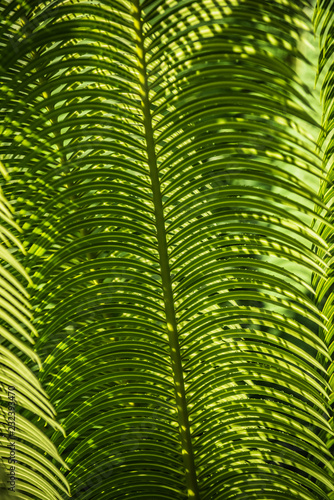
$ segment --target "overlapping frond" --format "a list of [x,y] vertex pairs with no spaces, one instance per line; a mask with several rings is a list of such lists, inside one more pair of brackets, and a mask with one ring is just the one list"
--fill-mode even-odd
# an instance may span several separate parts
[[321,500],[333,491],[331,457],[323,435],[332,435],[326,366],[329,356],[325,340],[316,334],[318,327],[326,330],[327,316],[315,306],[314,289],[304,280],[305,273],[326,277],[328,242],[311,227],[311,219],[333,230],[325,215],[326,204],[310,186],[308,179],[325,179],[312,139],[305,131],[306,124],[316,125],[309,103],[309,91],[295,73],[291,59],[302,58],[297,45],[299,34],[311,24],[304,11],[307,1],[131,1],[124,0],[29,2],[24,6],[8,0],[3,11],[2,72],[7,99],[4,106],[5,164],[12,176],[5,193],[16,201],[29,252],[26,262],[35,283],[34,308],[41,337],[36,348],[44,360],[41,380],[56,408],[67,437],[56,431],[51,437],[71,469],[67,474],[74,498],[91,499],[282,499]]
[[[4,225],[18,231],[20,230],[13,217],[13,210],[0,189],[0,236],[2,241],[0,245],[0,355],[1,362],[0,369],[0,461],[1,481],[0,496],[4,499],[14,498],[27,499],[26,493],[48,500],[60,498],[59,490],[68,495],[69,489],[67,481],[54,464],[54,459],[66,467],[55,447],[39,428],[31,423],[32,415],[37,416],[57,431],[63,431],[55,419],[55,411],[35,373],[29,368],[29,364],[41,366],[40,360],[31,345],[35,343],[34,336],[38,335],[31,321],[31,316],[29,295],[22,283],[22,277],[31,284],[31,280],[15,255],[15,250],[25,251],[21,243]],[[18,477],[20,483],[18,488]]]
[[[334,102],[333,95],[333,63],[332,59],[333,49],[333,31],[334,23],[332,2],[318,0],[313,19],[315,30],[319,38],[320,48],[317,77],[321,79],[322,123],[322,127],[318,139],[318,146],[322,153],[323,167],[327,174],[327,178],[321,182],[319,193],[327,207],[332,211],[333,207],[333,163],[332,159],[333,147],[333,106]],[[314,276],[313,282],[319,307],[327,318],[325,324],[326,328],[319,328],[319,335],[328,346],[330,354],[333,360],[333,348],[334,347],[333,328],[333,229],[322,223],[316,225],[318,234],[328,243],[329,253],[324,254],[320,251],[317,252],[324,260],[326,264],[326,277]],[[328,366],[329,379],[332,391],[330,395],[331,415],[330,423],[333,428],[333,410],[334,396],[332,383],[334,366],[333,361]],[[329,449],[333,452],[333,436],[329,434],[324,434]],[[333,223],[333,216],[331,215],[326,218]],[[317,357],[321,361],[321,356]]]

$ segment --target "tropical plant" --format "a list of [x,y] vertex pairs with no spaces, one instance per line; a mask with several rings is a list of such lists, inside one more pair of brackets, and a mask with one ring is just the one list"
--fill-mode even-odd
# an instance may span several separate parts
[[[44,455],[47,454],[60,462],[64,467],[68,468],[62,460],[53,444],[25,415],[36,415],[54,428],[64,432],[54,419],[55,412],[35,374],[20,360],[20,354],[41,367],[40,359],[27,343],[34,344],[33,336],[37,333],[30,320],[31,315],[27,292],[15,275],[19,275],[31,283],[29,276],[10,250],[18,249],[25,253],[25,249],[17,238],[1,224],[0,235],[3,242],[0,246],[1,261],[0,270],[1,323],[0,330],[1,335],[0,352],[1,365],[0,372],[0,426],[1,431],[0,442],[0,455],[1,459],[0,470],[0,498],[4,500],[14,497],[10,493],[15,491],[16,477],[18,476],[29,483],[24,489],[36,498],[55,498],[58,488],[66,493],[70,490],[67,481],[51,461],[46,459]],[[2,222],[20,231],[13,219],[12,208],[0,189],[0,217]],[[16,405],[26,410],[21,413],[16,412]],[[38,477],[31,470],[40,473]],[[9,249],[13,243],[15,248]],[[7,467],[3,466],[5,460]]]
[[[333,113],[332,66],[323,80],[323,128],[315,147],[320,122],[310,87],[298,73],[299,64],[309,65],[301,40],[311,29],[311,8],[307,0],[3,0],[0,7],[1,147],[3,241],[10,249],[2,249],[0,339],[4,409],[9,388],[17,395],[16,473],[15,496],[20,499],[66,499],[69,482],[72,496],[81,500],[158,499],[170,500],[333,499],[332,353],[332,176],[331,169]],[[314,26],[320,29],[319,75],[332,60],[332,1],[321,0],[315,9]],[[31,325],[26,293],[18,281],[20,274],[30,280]],[[39,334],[33,351],[22,341],[32,339],[27,330]],[[8,474],[7,451],[3,435],[0,452]],[[56,421],[44,389],[57,412]],[[8,211],[15,209],[15,222]]]

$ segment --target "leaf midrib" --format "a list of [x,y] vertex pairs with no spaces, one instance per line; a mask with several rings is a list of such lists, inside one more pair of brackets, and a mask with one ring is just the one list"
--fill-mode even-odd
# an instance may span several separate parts
[[186,399],[181,355],[179,346],[177,325],[171,279],[167,244],[166,231],[156,154],[151,115],[151,107],[147,74],[143,32],[142,27],[141,11],[139,0],[134,0],[132,7],[136,37],[136,50],[138,61],[138,69],[140,84],[140,94],[142,103],[143,119],[147,150],[147,157],[150,173],[157,232],[158,248],[162,283],[167,327],[174,380],[175,393],[183,461],[185,468],[188,498],[192,500],[199,500],[199,495],[190,430]]

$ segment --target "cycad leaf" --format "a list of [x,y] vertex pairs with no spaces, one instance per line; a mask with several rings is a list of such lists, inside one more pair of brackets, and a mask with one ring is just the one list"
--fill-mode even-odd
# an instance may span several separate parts
[[[35,374],[26,365],[22,354],[41,367],[39,358],[34,351],[26,345],[26,341],[34,343],[32,336],[37,334],[31,322],[30,302],[26,299],[29,295],[18,279],[25,277],[31,285],[30,279],[14,253],[18,248],[1,245],[0,252],[1,259],[0,268],[1,279],[0,296],[0,316],[1,320],[0,333],[1,340],[0,347],[1,366],[0,375],[1,388],[0,393],[1,408],[0,421],[1,435],[0,442],[1,472],[3,476],[1,488],[1,498],[24,498],[23,493],[34,489],[38,496],[44,489],[48,499],[61,498],[53,485],[68,494],[70,488],[65,478],[51,461],[51,457],[65,465],[53,445],[36,426],[30,424],[26,427],[23,415],[29,411],[30,415],[35,415],[51,425],[54,429],[63,430],[54,418],[55,412]],[[18,225],[14,221],[11,208],[1,192],[2,206],[0,212],[0,218],[18,230]],[[6,245],[10,246],[9,239],[16,244],[18,239],[8,231],[0,229],[3,235],[8,237]],[[42,448],[48,457],[35,450]],[[16,484],[19,476],[20,484]],[[20,243],[19,248],[24,249]]]
[[[331,1],[318,0],[314,15],[314,24],[320,39],[320,51],[317,77],[322,77],[321,86],[322,108],[322,128],[318,138],[318,146],[322,151],[323,168],[327,171],[328,180],[321,180],[319,194],[328,207],[332,210],[333,202],[333,189],[332,185],[333,173],[332,157],[333,147],[333,75],[333,65],[331,56],[333,52],[333,6]],[[313,280],[318,306],[326,317],[325,328],[320,328],[319,336],[323,338],[329,349],[329,353],[333,356],[333,315],[334,311],[332,294],[333,288],[333,230],[322,223],[314,225],[319,235],[327,242],[330,252],[325,254],[318,248],[318,255],[324,257],[326,273],[324,277],[314,276]],[[327,368],[331,390],[329,402],[331,406],[331,415],[330,424],[333,429],[333,406],[334,402],[333,383],[333,377],[334,363],[332,362]],[[324,437],[328,448],[333,450],[333,435],[325,433]],[[329,222],[333,220],[332,214],[328,218]],[[321,355],[317,358],[322,361]]]
[[[317,124],[309,104],[310,94],[287,60],[300,57],[297,40],[311,23],[304,10],[308,2],[181,0],[124,0],[32,2],[22,6],[7,0],[2,12],[4,21],[1,34],[3,90],[6,100],[3,107],[4,163],[12,178],[6,184],[6,195],[15,200],[29,253],[25,263],[33,277],[36,327],[43,333],[36,346],[44,361],[41,379],[58,412],[68,437],[57,431],[51,437],[71,469],[67,474],[74,496],[83,499],[264,499],[289,498],[311,500],[330,499],[332,466],[324,435],[333,436],[329,415],[328,344],[317,333],[318,326],[325,331],[328,314],[315,307],[314,288],[305,282],[311,271],[322,281],[328,269],[329,245],[326,234],[333,229],[326,204],[305,179],[327,179],[306,128]],[[34,499],[35,490],[26,491]]]

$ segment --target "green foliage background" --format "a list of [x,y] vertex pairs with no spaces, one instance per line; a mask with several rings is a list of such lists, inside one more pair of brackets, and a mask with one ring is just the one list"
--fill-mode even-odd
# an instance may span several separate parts
[[[333,1],[319,0],[316,6],[305,0],[46,0],[2,0],[0,7],[0,168],[3,180],[0,196],[0,316],[1,480],[0,497],[27,500],[98,499],[169,500],[334,499],[332,392],[333,310],[332,138],[333,118]],[[15,463],[11,462],[10,444],[15,442]]]

